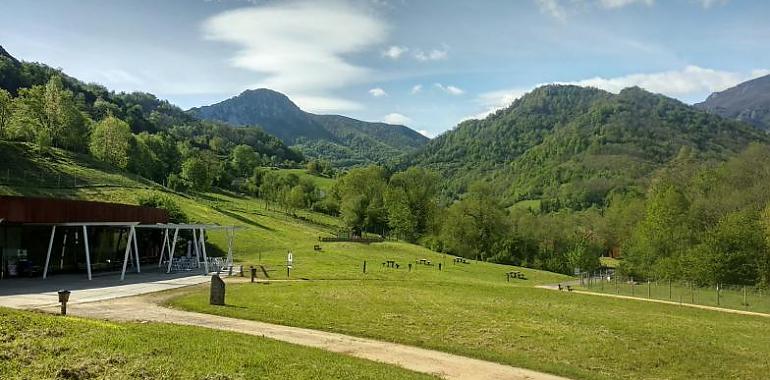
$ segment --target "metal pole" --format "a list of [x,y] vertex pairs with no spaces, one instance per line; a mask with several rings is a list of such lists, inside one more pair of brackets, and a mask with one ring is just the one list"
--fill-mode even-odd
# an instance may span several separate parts
[[87,226],[83,225],[84,241],[86,257],[86,262],[88,278],[90,281],[92,278],[91,268],[90,251],[87,231]]
[[193,236],[193,242],[195,250],[196,260],[196,267],[200,267],[200,248],[197,233],[197,229],[193,228],[192,230]]
[[167,246],[168,240],[168,229],[164,229],[164,239],[162,245],[158,267],[162,267],[162,263]]
[[133,241],[134,247],[134,252],[136,263],[136,269],[137,273],[141,273],[140,270],[140,262],[138,246],[137,239],[138,241],[136,232],[135,227],[131,226],[131,233],[133,233],[134,237]]
[[204,264],[205,273],[207,274],[209,273],[209,269],[206,250],[205,241],[204,230],[202,227],[200,230],[200,242],[202,249]]
[[55,236],[56,228],[55,224],[52,228],[51,234],[48,247],[43,274],[43,279],[46,279],[49,265],[52,248]]
[[175,252],[179,230],[178,226],[175,230],[172,245],[172,247],[169,253],[169,259],[167,273],[170,273],[171,271],[172,266],[173,256]]
[[132,244],[133,232],[130,228],[126,244],[126,247],[124,255],[124,260],[122,268],[121,277],[121,281],[123,281],[124,280],[127,267],[127,264],[130,257],[130,252]]

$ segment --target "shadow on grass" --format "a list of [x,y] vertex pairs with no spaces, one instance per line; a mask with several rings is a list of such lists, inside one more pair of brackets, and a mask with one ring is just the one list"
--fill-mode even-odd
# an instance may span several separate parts
[[215,210],[227,216],[249,225],[269,231],[274,232],[274,229],[261,224],[255,221],[238,214],[221,208],[217,206],[212,206]]

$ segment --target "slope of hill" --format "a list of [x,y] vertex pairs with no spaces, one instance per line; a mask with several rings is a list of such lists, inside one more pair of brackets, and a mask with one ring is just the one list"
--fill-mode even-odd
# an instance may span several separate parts
[[511,106],[484,119],[463,122],[454,129],[431,141],[408,161],[412,164],[425,165],[442,172],[449,182],[448,192],[461,194],[471,181],[480,179],[493,180],[499,192],[511,203],[525,199],[544,199],[557,201],[565,206],[580,208],[599,203],[613,190],[630,191],[643,188],[650,174],[682,153],[704,160],[720,160],[743,148],[752,141],[768,142],[768,136],[746,125],[702,112],[673,99],[650,93],[638,88],[629,88],[616,95],[598,89],[552,85],[538,88],[514,102]]
[[762,77],[747,81],[729,89],[711,94],[704,102],[694,105],[696,107],[727,118],[735,119],[749,123],[763,130],[770,131],[770,74]]
[[213,105],[194,108],[188,111],[191,115],[206,120],[217,120],[236,125],[258,125],[266,131],[279,137],[288,144],[298,147],[309,157],[331,159],[337,166],[347,166],[370,163],[389,163],[405,153],[411,152],[422,146],[428,139],[405,126],[366,122],[336,115],[317,115],[303,111],[285,95],[268,89],[246,90],[239,95]]

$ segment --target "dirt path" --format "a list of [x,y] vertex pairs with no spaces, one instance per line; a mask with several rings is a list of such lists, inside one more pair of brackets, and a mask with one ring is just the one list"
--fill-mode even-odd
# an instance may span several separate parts
[[[167,308],[158,305],[167,295],[161,294],[116,299],[72,305],[69,310],[70,315],[119,321],[148,321],[189,325],[260,336],[295,344],[323,349],[329,351],[399,366],[414,371],[436,375],[446,379],[533,380],[566,380],[564,378],[528,370],[426,349],[327,332],[224,317]],[[56,312],[56,308],[45,308],[46,311]]]
[[[601,293],[579,290],[572,290],[571,293],[581,294],[586,295],[601,296],[614,298],[634,300],[657,303],[701,309],[743,315],[757,316],[770,318],[770,314],[764,313],[741,310],[724,308],[719,307],[687,303],[680,303],[675,301],[671,301],[647,298],[614,294],[608,293]],[[552,290],[559,291],[558,286],[556,285],[542,285],[535,287]]]

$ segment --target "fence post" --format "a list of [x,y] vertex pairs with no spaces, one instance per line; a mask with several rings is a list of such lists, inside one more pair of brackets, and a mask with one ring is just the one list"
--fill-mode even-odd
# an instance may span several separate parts
[[648,299],[651,298],[651,283],[649,279],[648,279],[647,283],[648,287],[647,297]]
[[716,296],[717,304],[719,307],[720,303],[720,287],[718,282],[716,285]]
[[669,298],[671,301],[672,297],[672,286],[670,278],[668,281],[669,293]]
[[746,287],[744,285],[743,290],[743,302],[746,309],[747,310],[748,310],[747,293]]
[[695,304],[694,287],[692,282],[690,282],[691,296],[691,303],[694,304]]

